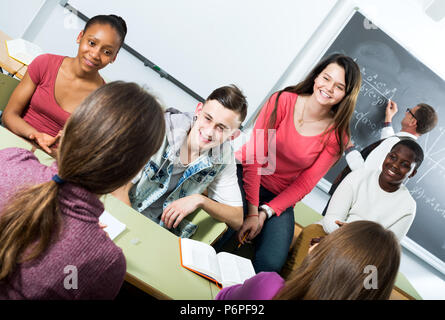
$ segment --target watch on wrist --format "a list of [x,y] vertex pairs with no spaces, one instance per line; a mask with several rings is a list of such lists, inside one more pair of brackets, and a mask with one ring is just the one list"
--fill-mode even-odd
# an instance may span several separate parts
[[273,211],[269,206],[265,205],[262,205],[258,208],[261,209],[266,213],[268,219],[270,219],[272,217],[273,213]]

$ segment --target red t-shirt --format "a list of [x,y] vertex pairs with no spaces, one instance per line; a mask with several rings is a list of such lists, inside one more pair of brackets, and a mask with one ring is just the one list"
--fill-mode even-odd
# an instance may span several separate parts
[[63,56],[48,54],[44,54],[35,58],[28,68],[28,73],[32,81],[37,87],[29,103],[22,116],[25,121],[38,131],[54,136],[61,130],[71,114],[61,108],[56,101],[55,96],[55,84],[57,75],[60,67],[65,57]]
[[287,208],[294,205],[313,189],[318,182],[327,172],[339,157],[339,147],[335,133],[332,131],[328,134],[321,134],[314,136],[303,136],[296,129],[294,121],[294,110],[298,95],[293,93],[283,92],[278,101],[276,121],[274,126],[276,143],[275,150],[270,150],[266,139],[265,124],[265,119],[269,119],[275,104],[277,93],[273,95],[262,109],[253,129],[250,139],[234,156],[243,163],[243,181],[247,200],[254,205],[259,206],[259,191],[260,185],[278,196],[268,203],[278,216]]

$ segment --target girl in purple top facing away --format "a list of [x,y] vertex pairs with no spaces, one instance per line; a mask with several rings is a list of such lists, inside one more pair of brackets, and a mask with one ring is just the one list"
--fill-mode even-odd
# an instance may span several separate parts
[[98,224],[98,218],[105,209],[98,197],[112,192],[132,179],[161,145],[165,129],[162,109],[156,99],[134,83],[112,82],[93,92],[72,114],[62,133],[57,162],[50,167],[40,164],[34,154],[24,149],[12,148],[0,150],[0,219],[0,299],[111,299],[116,296],[123,282],[126,270],[126,263],[122,250],[115,245]]
[[330,234],[323,238],[312,239],[313,246],[300,267],[286,281],[274,272],[262,272],[241,284],[222,289],[215,298],[218,300],[267,300],[271,299],[280,300],[380,300],[389,298],[394,285],[400,262],[400,247],[398,241],[393,232],[384,228],[379,224],[369,221],[357,221],[344,225]]
[[29,67],[24,77],[11,96],[2,118],[4,125],[13,132],[18,135],[34,141],[48,153],[52,152],[50,148],[55,146],[61,130],[70,115],[89,94],[105,83],[98,71],[109,64],[114,62],[123,43],[127,32],[126,22],[121,18],[115,15],[99,15],[90,19],[85,26],[84,30],[80,31],[76,41],[79,45],[77,54],[74,58],[50,54],[44,54],[36,57]]

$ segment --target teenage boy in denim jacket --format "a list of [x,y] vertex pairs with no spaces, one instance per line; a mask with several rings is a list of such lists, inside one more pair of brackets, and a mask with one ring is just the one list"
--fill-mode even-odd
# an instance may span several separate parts
[[167,228],[182,237],[191,237],[197,226],[182,220],[200,207],[214,218],[227,224],[237,231],[243,223],[243,203],[237,177],[235,160],[230,141],[239,136],[241,123],[245,120],[247,112],[246,98],[235,85],[218,88],[213,91],[203,104],[199,103],[194,113],[184,113],[172,108],[165,110],[166,134],[162,146],[130,184],[112,193],[117,197],[147,217]]

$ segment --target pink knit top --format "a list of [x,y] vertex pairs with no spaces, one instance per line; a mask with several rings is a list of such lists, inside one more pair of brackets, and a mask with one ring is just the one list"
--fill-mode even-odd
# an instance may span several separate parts
[[35,58],[28,68],[28,73],[31,79],[36,86],[36,89],[30,100],[29,105],[25,110],[23,115],[23,119],[34,128],[38,131],[55,137],[62,128],[69,117],[70,113],[61,108],[55,98],[55,84],[59,69],[65,57],[63,56],[48,54],[44,54]]
[[298,95],[293,93],[283,92],[279,100],[275,125],[269,135],[264,129],[274,108],[277,94],[272,95],[260,113],[253,130],[250,139],[241,149],[236,152],[236,157],[243,165],[243,180],[247,201],[254,205],[259,206],[259,191],[260,185],[278,196],[268,203],[278,216],[289,207],[293,206],[312,190],[318,182],[338,159],[339,147],[335,133],[332,131],[328,134],[321,134],[314,136],[303,136],[296,129],[294,121],[294,110]]

